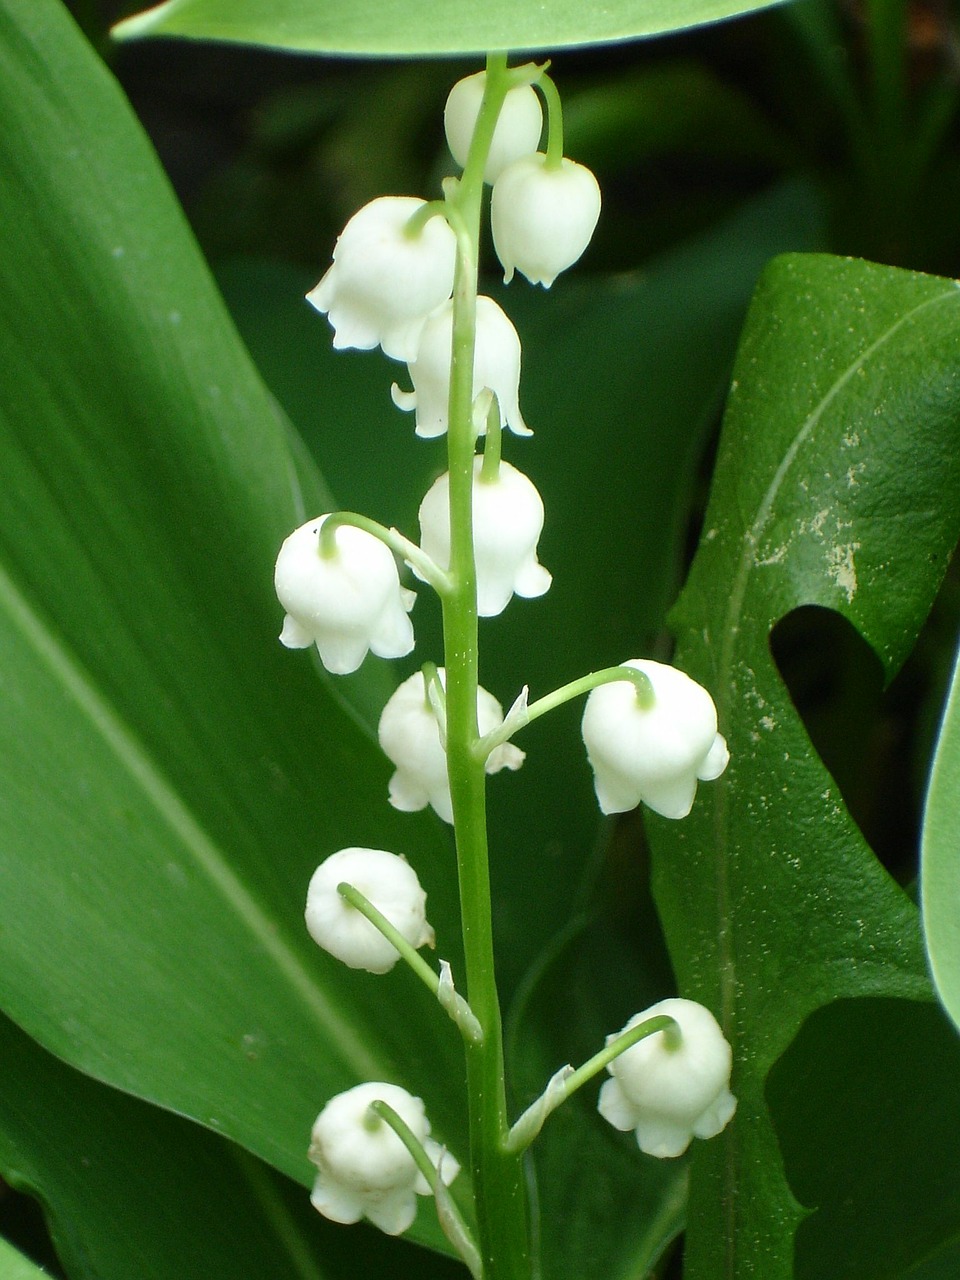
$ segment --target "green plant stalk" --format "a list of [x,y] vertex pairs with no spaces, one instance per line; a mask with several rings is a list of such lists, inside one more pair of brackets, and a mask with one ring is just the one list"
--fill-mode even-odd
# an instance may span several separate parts
[[447,760],[455,830],[468,999],[483,1032],[481,1043],[465,1045],[469,1110],[470,1154],[484,1280],[530,1280],[533,1273],[525,1182],[520,1156],[504,1149],[509,1126],[506,1103],[501,1016],[495,978],[485,806],[485,766],[477,757],[478,626],[472,520],[472,496],[474,463],[473,386],[478,258],[484,163],[509,80],[504,55],[488,56],[486,91],[462,179],[449,196],[457,211],[458,253],[453,304],[453,328],[448,436],[449,495],[451,535],[450,571],[451,589],[442,599],[446,682]]

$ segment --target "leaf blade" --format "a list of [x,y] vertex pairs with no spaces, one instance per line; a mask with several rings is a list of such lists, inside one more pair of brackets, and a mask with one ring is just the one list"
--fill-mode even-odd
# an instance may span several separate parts
[[408,0],[389,0],[372,10],[343,0],[319,7],[306,0],[283,0],[281,4],[266,5],[260,0],[172,0],[119,23],[112,34],[120,40],[167,34],[250,43],[305,52],[392,55],[483,54],[489,50],[532,50],[624,41],[684,29],[756,11],[782,0],[618,0],[594,11],[568,0],[554,0],[548,5],[514,3],[504,0],[465,10],[453,0],[411,5]]

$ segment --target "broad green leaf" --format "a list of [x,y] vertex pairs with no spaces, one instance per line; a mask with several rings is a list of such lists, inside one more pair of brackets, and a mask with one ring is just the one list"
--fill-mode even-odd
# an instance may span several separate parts
[[41,1280],[47,1273],[43,1271],[5,1240],[0,1237],[0,1280]]
[[404,971],[380,979],[345,971],[310,944],[301,921],[307,879],[321,857],[350,842],[392,848],[414,860],[424,881],[442,952],[458,965],[456,889],[447,839],[434,822],[395,814],[385,802],[388,770],[361,715],[334,682],[319,680],[307,653],[286,653],[275,640],[282,614],[272,592],[272,562],[285,532],[330,500],[240,344],[148,145],[121,94],[54,0],[1,0],[0,7],[0,202],[0,365],[5,392],[0,415],[0,656],[4,785],[0,794],[0,1006],[44,1046],[86,1072],[225,1133],[301,1182],[311,1178],[304,1151],[311,1122],[326,1097],[364,1077],[397,1080],[425,1096],[438,1134],[461,1152],[460,1059],[455,1029]]
[[960,670],[959,655],[943,715],[926,798],[921,849],[921,902],[925,943],[935,986],[942,1002],[955,1023],[960,1026],[960,866]]
[[[798,605],[814,604],[840,611],[875,649],[888,677],[898,669],[928,611],[960,528],[960,292],[955,283],[849,260],[787,257],[770,266],[755,297],[740,347],[701,547],[674,617],[679,633],[677,663],[712,690],[732,761],[722,780],[703,786],[691,817],[677,824],[651,818],[655,894],[681,990],[715,1010],[734,1046],[738,1117],[718,1140],[698,1145],[693,1162],[686,1259],[690,1280],[792,1276],[793,1234],[803,1214],[788,1186],[764,1098],[765,1076],[807,1017],[824,1003],[855,996],[926,998],[929,992],[915,907],[883,871],[847,814],[835,785],[813,751],[769,653],[768,637],[775,622]],[[882,1081],[873,1097],[882,1114]]]
[[482,54],[488,50],[533,50],[624,41],[693,27],[769,7],[778,0],[613,0],[600,9],[568,0],[534,3],[529,0],[490,0],[487,4],[466,7],[454,0],[384,0],[376,6],[351,0],[273,0],[170,0],[120,23],[113,31],[119,40],[150,35],[172,35],[240,42],[314,53],[395,55]]
[[[751,290],[767,259],[790,247],[815,247],[821,234],[819,206],[807,187],[790,183],[762,195],[709,233],[617,279],[561,278],[548,294],[519,284],[493,292],[517,325],[524,346],[521,404],[535,434],[532,440],[504,440],[505,457],[536,480],[547,508],[540,558],[555,574],[550,593],[537,601],[520,601],[481,629],[483,681],[507,706],[526,682],[535,697],[593,668],[650,650],[677,590],[689,505],[703,443],[718,411]],[[301,299],[313,281],[278,265],[235,262],[222,267],[219,277],[242,332],[276,395],[296,422],[341,501],[415,537],[420,499],[443,465],[443,443],[414,440],[411,421],[390,402],[389,386],[403,371],[378,355],[332,351],[328,326]],[[530,728],[521,741],[528,758],[516,778],[493,778],[490,787],[490,825],[498,934],[498,970],[505,994],[578,910],[578,886],[596,876],[594,851],[600,818],[578,728],[581,707],[571,706]],[[425,597],[417,606],[418,658],[440,655],[438,609]],[[622,575],[643,583],[643,589],[623,596]]]
[[[350,1280],[359,1273],[377,1275],[415,1262],[417,1274],[433,1280],[450,1280],[463,1274],[458,1263],[391,1241],[369,1228],[342,1229],[325,1222],[310,1206],[306,1191],[231,1143],[187,1121],[94,1082],[53,1058],[5,1018],[0,1017],[0,1055],[4,1070],[3,1106],[0,1110],[0,1172],[19,1189],[41,1195],[59,1258],[72,1280],[236,1280],[240,1277],[267,1277],[271,1280]],[[0,1277],[7,1277],[0,1240]]]

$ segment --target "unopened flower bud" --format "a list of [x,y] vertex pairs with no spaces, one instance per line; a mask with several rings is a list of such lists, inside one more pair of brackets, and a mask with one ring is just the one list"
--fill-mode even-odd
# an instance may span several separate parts
[[[484,182],[493,183],[506,166],[521,157],[536,151],[542,130],[542,111],[538,96],[530,85],[518,85],[508,90],[498,117],[484,170]],[[450,151],[461,168],[465,167],[486,84],[486,72],[480,72],[457,81],[449,93],[444,112],[444,125]]]
[[[416,434],[423,438],[437,437],[447,431],[453,320],[453,304],[449,301],[429,318],[423,328],[416,359],[408,365],[414,391],[405,393],[394,383],[391,392],[395,405],[404,410],[416,409]],[[484,295],[477,298],[473,390],[474,399],[484,387],[495,392],[502,420],[517,435],[532,435],[523,420],[518,401],[521,355],[520,339],[512,323],[496,302]],[[485,435],[486,425],[484,421],[480,433]]]
[[389,972],[399,958],[398,950],[359,910],[340,895],[338,885],[345,882],[360,892],[414,948],[434,944],[434,932],[426,920],[425,910],[426,896],[413,869],[405,859],[387,851],[351,846],[332,854],[317,868],[309,883],[305,914],[308,932],[319,946],[350,967],[378,974]]
[[422,327],[429,313],[452,295],[456,250],[456,236],[441,216],[432,217],[413,235],[407,230],[411,218],[426,202],[414,197],[379,197],[360,209],[348,222],[334,248],[332,265],[307,298],[318,311],[326,313],[334,329],[333,347],[371,349],[379,345],[387,355],[400,360],[414,360]]
[[732,1060],[731,1048],[711,1012],[696,1002],[676,998],[663,1001],[630,1019],[620,1034],[658,1015],[668,1015],[677,1022],[680,1032],[660,1031],[641,1040],[614,1059],[607,1068],[612,1077],[601,1088],[597,1106],[601,1115],[620,1131],[634,1130],[641,1151],[660,1158],[681,1156],[693,1138],[712,1138],[732,1119],[737,1103],[729,1088]]
[[308,1157],[319,1169],[310,1200],[319,1213],[337,1223],[352,1224],[364,1217],[387,1234],[398,1235],[411,1226],[416,1214],[416,1195],[431,1195],[430,1188],[406,1147],[387,1122],[368,1109],[373,1102],[382,1101],[392,1108],[421,1142],[432,1164],[437,1165],[443,1184],[449,1184],[459,1172],[459,1163],[429,1137],[430,1129],[422,1101],[401,1088],[388,1083],[373,1082],[361,1084],[330,1099],[314,1123]]
[[496,251],[505,272],[504,279],[508,284],[516,269],[534,284],[542,283],[548,289],[558,274],[575,263],[587,248],[599,218],[601,197],[597,180],[589,169],[564,158],[558,168],[548,167],[544,153],[537,153],[517,160],[502,171],[493,187],[491,210],[491,227]]
[[[487,481],[482,475],[483,457],[474,458],[473,502],[473,531],[476,568],[478,614],[482,617],[496,616],[502,612],[514,594],[526,598],[542,596],[551,585],[552,575],[538,562],[536,551],[544,520],[543,502],[533,483],[512,465],[501,461],[496,479]],[[443,569],[450,565],[449,473],[444,473],[435,482],[424,498],[419,511],[422,550]]]
[[[399,810],[409,812],[421,810],[429,804],[444,821],[453,824],[453,814],[448,777],[446,752],[435,712],[428,699],[422,672],[417,672],[401,684],[388,701],[380,718],[378,733],[380,746],[396,768],[389,784],[389,802]],[[478,728],[481,736],[498,729],[503,723],[503,708],[490,693],[480,687],[477,697]],[[512,744],[505,743],[495,749],[486,760],[486,773],[493,774],[504,768],[515,770],[523,763],[524,753]],[[445,670],[440,668],[438,674],[441,684],[445,683]]]
[[724,738],[717,732],[717,710],[708,692],[684,673],[669,665],[639,659],[620,664],[645,673],[653,690],[650,703],[638,698],[637,687],[627,679],[595,687],[588,697],[582,721],[582,733],[595,778],[595,788],[601,810],[607,814],[627,812],[642,802],[664,817],[678,819],[687,816],[693,804],[698,782],[718,778],[730,759]]
[[328,556],[321,550],[320,531],[329,516],[323,515],[301,526],[284,541],[277,559],[274,584],[281,604],[287,611],[280,639],[287,648],[305,648],[315,642],[324,666],[334,674],[347,674],[359,668],[368,650],[385,659],[406,656],[414,647],[414,632],[408,615],[416,595],[400,586],[396,562],[391,551],[375,536],[352,525],[340,525],[334,530],[334,553]]

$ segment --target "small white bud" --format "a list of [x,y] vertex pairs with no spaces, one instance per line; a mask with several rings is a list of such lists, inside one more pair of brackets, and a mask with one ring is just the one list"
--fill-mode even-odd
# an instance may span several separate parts
[[[518,85],[507,91],[495,128],[484,171],[484,181],[492,184],[507,165],[523,156],[536,151],[542,130],[542,111],[537,94],[530,85]],[[457,81],[448,95],[444,113],[445,132],[451,153],[460,167],[465,167],[485,88],[486,73],[480,72]]]
[[415,236],[406,231],[411,218],[426,202],[416,197],[379,197],[360,209],[347,223],[333,250],[333,264],[306,298],[319,312],[326,313],[334,329],[333,347],[371,349],[379,345],[387,355],[400,360],[414,360],[422,327],[429,313],[452,295],[456,252],[456,236],[441,216],[431,217]]
[[599,218],[601,199],[599,184],[590,170],[567,159],[557,168],[547,167],[544,153],[536,153],[518,160],[503,170],[493,187],[491,210],[491,227],[496,251],[505,272],[504,279],[508,284],[517,269],[533,284],[541,283],[548,289],[558,274],[575,263],[587,248]]
[[319,1114],[312,1130],[309,1158],[319,1169],[311,1197],[312,1204],[324,1217],[343,1224],[355,1223],[364,1217],[387,1234],[397,1235],[409,1228],[416,1215],[416,1195],[431,1195],[430,1188],[404,1144],[385,1120],[368,1110],[373,1101],[383,1101],[397,1113],[423,1145],[445,1186],[459,1173],[459,1163],[429,1136],[430,1130],[422,1101],[398,1086],[377,1082],[361,1084],[332,1098]]
[[283,542],[275,566],[275,588],[281,604],[287,611],[280,639],[287,648],[305,648],[315,642],[324,666],[332,673],[345,674],[357,670],[369,650],[383,658],[405,657],[414,647],[414,632],[408,615],[416,595],[400,586],[396,562],[391,551],[374,535],[351,525],[339,525],[334,532],[335,553],[328,557],[320,551],[320,531],[328,516],[324,514],[300,527]]
[[[453,824],[453,815],[447,769],[447,760],[436,716],[427,696],[422,672],[417,672],[401,684],[388,701],[380,718],[378,733],[381,748],[397,769],[389,782],[389,801],[396,809],[407,812],[419,811],[429,804],[444,821]],[[477,697],[478,729],[482,736],[499,728],[503,722],[503,709],[490,693],[480,687]],[[506,743],[497,747],[486,760],[485,771],[492,774],[504,768],[515,770],[523,763],[524,753],[512,744]],[[445,670],[440,668],[438,674],[441,684],[445,684]]]
[[399,958],[399,952],[360,911],[340,895],[337,885],[346,882],[363,894],[414,948],[434,945],[434,931],[425,919],[426,896],[412,867],[401,857],[387,851],[351,846],[332,854],[317,868],[309,883],[305,914],[308,932],[319,946],[349,967],[379,974],[389,972]]
[[710,1138],[719,1133],[733,1117],[737,1103],[729,1088],[732,1060],[732,1051],[713,1015],[705,1007],[689,1000],[676,998],[663,1001],[630,1019],[620,1034],[657,1015],[670,1015],[680,1027],[680,1043],[672,1048],[669,1032],[658,1032],[641,1040],[613,1060],[607,1068],[612,1077],[600,1090],[597,1109],[605,1119],[620,1131],[634,1130],[641,1151],[663,1159],[682,1155],[693,1137]]
[[[542,596],[551,585],[552,576],[538,561],[536,551],[544,520],[543,502],[533,483],[513,466],[501,460],[496,481],[482,479],[482,456],[474,458],[473,504],[473,530],[476,567],[478,612],[481,617],[496,616],[502,612],[514,594],[526,598]],[[435,482],[422,501],[419,512],[422,550],[442,568],[448,568],[450,556],[449,473],[444,473]]]
[[[404,410],[416,409],[416,434],[424,439],[439,436],[447,431],[453,320],[453,303],[449,302],[434,312],[424,325],[416,358],[408,367],[414,390],[405,393],[394,383],[391,392],[395,405]],[[477,298],[473,391],[474,399],[484,387],[496,394],[502,421],[517,435],[532,435],[523,420],[518,403],[521,357],[521,345],[515,327],[497,303],[484,295]],[[480,435],[487,433],[485,418],[480,427]]]
[[582,721],[582,734],[595,778],[595,788],[601,810],[606,814],[627,812],[642,802],[664,817],[678,819],[687,816],[693,804],[698,782],[718,778],[730,759],[724,738],[718,733],[716,708],[708,692],[679,669],[653,661],[637,659],[621,664],[645,673],[652,687],[653,703],[644,707],[638,699],[636,686],[625,680],[594,687],[587,700]]

